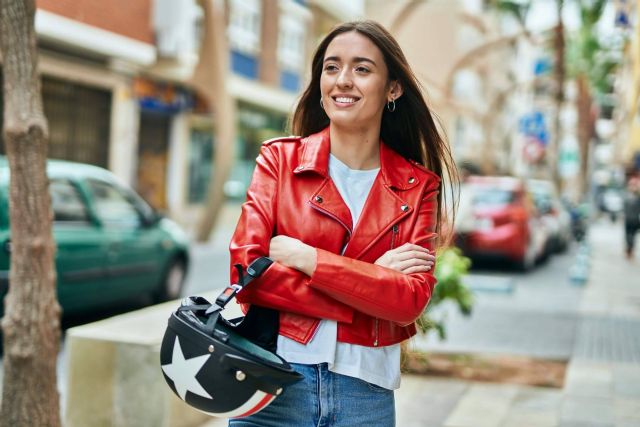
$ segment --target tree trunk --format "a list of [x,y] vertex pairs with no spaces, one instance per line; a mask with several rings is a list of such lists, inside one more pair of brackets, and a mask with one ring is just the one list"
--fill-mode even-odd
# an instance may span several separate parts
[[579,179],[579,197],[586,197],[589,187],[588,174],[590,147],[591,140],[594,134],[594,120],[592,114],[592,97],[590,92],[588,78],[583,73],[576,77],[577,91],[576,105],[578,114],[577,129],[577,136],[579,147],[580,158]]
[[226,41],[226,25],[224,17],[224,8],[222,2],[218,0],[203,0],[205,15],[204,20],[205,32],[200,53],[199,62],[191,82],[206,98],[213,115],[216,130],[215,135],[213,163],[213,171],[208,186],[206,205],[197,226],[196,239],[201,242],[208,240],[225,199],[224,190],[224,185],[230,173],[233,162],[236,123],[235,102],[226,88],[226,83],[229,70],[229,51]]
[[554,70],[554,75],[556,90],[555,96],[556,112],[553,123],[553,130],[552,137],[549,141],[547,149],[547,163],[551,173],[551,177],[557,189],[561,190],[561,180],[558,167],[558,154],[561,143],[562,137],[561,114],[564,101],[565,62],[564,60],[565,50],[565,45],[564,26],[562,16],[563,4],[563,0],[556,0],[558,17],[558,22],[555,29],[554,38],[555,61]]
[[483,139],[482,152],[480,155],[481,166],[482,172],[486,175],[491,176],[496,174],[496,156],[494,151],[493,140],[494,133],[492,126],[493,120],[489,118],[485,118],[480,122],[483,130]]
[[4,136],[11,173],[10,186],[10,221],[11,245],[10,286],[5,301],[5,315],[2,321],[4,337],[3,387],[0,426],[31,426],[60,427],[59,398],[56,385],[56,361],[59,349],[60,331],[60,308],[56,299],[54,255],[55,249],[51,228],[51,211],[46,172],[47,124],[43,112],[37,64],[36,41],[34,28],[35,0],[2,0],[0,8],[0,42],[4,64]]

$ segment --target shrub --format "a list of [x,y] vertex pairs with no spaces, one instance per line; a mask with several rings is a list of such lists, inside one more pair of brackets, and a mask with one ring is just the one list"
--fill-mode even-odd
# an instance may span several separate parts
[[440,251],[436,259],[436,266],[435,275],[438,281],[429,304],[417,322],[419,330],[424,333],[428,333],[433,330],[437,331],[440,339],[446,339],[446,335],[445,320],[443,316],[437,318],[433,317],[432,309],[447,299],[455,302],[462,313],[467,316],[471,313],[473,302],[473,297],[471,292],[468,287],[464,282],[464,278],[467,274],[471,265],[471,260],[463,255],[459,249],[455,247],[449,247]]

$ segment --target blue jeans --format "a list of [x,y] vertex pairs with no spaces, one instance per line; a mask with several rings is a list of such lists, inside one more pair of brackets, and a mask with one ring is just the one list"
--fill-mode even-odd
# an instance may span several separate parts
[[395,413],[394,392],[356,378],[334,373],[328,370],[327,363],[317,365],[292,364],[293,368],[304,376],[304,379],[289,387],[268,406],[260,412],[248,417],[229,420],[229,427],[395,427]]

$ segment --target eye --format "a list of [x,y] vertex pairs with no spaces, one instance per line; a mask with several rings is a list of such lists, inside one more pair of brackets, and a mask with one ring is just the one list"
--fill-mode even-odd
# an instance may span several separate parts
[[337,65],[333,64],[326,64],[324,67],[324,71],[330,72],[335,71],[339,70],[338,69]]
[[370,73],[369,67],[368,69],[366,66],[357,66],[355,69],[355,71],[359,73],[365,73],[363,74]]

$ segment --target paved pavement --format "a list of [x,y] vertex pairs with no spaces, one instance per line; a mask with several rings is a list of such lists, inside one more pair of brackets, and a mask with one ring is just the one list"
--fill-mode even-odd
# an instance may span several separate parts
[[[440,307],[436,313],[447,315],[448,340],[442,343],[433,337],[413,339],[411,346],[430,352],[460,352],[476,354],[508,354],[567,360],[568,365],[564,388],[560,389],[474,382],[404,374],[401,387],[396,394],[397,422],[398,427],[640,427],[640,252],[632,262],[623,257],[622,225],[600,220],[591,227],[589,238],[591,267],[589,281],[582,287],[569,282],[569,270],[575,259],[575,249],[566,255],[552,258],[549,263],[526,275],[473,273],[469,278],[478,298],[471,317],[463,317],[450,307]],[[218,427],[226,425],[224,421],[212,419],[205,427]],[[491,288],[492,277],[496,285]]]

